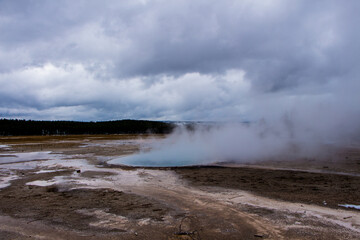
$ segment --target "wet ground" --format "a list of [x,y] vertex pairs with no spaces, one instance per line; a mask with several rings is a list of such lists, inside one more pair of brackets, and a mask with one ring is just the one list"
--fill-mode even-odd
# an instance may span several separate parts
[[149,149],[151,142],[164,137],[151,135],[106,135],[100,136],[11,137],[0,137],[0,239],[360,239],[360,211],[353,208],[347,208],[339,205],[349,204],[356,206],[360,205],[359,184],[360,151],[353,147],[337,151],[337,160],[325,161],[317,161],[313,159],[300,161],[272,161],[251,164],[223,163],[219,166],[172,168],[139,168],[108,166],[106,162],[117,157]]

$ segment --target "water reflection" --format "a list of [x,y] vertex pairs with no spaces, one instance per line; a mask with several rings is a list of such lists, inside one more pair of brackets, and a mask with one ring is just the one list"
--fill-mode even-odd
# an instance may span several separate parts
[[31,161],[38,160],[44,160],[56,158],[58,158],[61,156],[58,154],[51,154],[51,151],[44,151],[42,152],[30,152],[18,153],[4,154],[0,154],[0,164],[12,163],[19,162]]

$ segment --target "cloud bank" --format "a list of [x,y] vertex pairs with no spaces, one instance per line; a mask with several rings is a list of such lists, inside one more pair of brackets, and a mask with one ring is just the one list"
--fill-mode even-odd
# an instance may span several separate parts
[[[359,112],[360,42],[357,24],[360,20],[360,1],[350,0],[345,4],[341,1],[292,1],[276,0],[254,1],[214,1],[166,1],[160,0],[146,1],[76,1],[18,1],[2,0],[0,7],[0,116],[9,118],[87,120],[108,120],[125,118],[167,120],[242,121],[242,120],[275,122],[286,115],[303,125],[305,129],[318,128],[325,135],[350,135],[358,130]],[[330,130],[342,128],[344,133]]]

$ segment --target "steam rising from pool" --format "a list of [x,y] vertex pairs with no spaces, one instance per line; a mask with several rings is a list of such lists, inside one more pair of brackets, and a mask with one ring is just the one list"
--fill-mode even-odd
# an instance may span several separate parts
[[109,161],[110,164],[121,164],[135,166],[150,166],[154,167],[169,166],[182,166],[207,163],[206,159],[210,159],[211,155],[208,148],[208,142],[204,141],[200,135],[182,129],[178,129],[176,132],[167,138],[153,143],[150,152],[141,152],[141,153],[119,158]]
[[279,136],[274,136],[275,133],[267,133],[266,130],[257,126],[251,126],[244,124],[223,124],[219,125],[198,125],[195,130],[189,130],[180,127],[172,134],[167,138],[159,141],[152,144],[151,151],[118,158],[108,162],[111,164],[121,164],[135,166],[151,166],[155,167],[164,166],[180,166],[208,164],[221,161],[245,161],[263,158],[286,150],[286,148],[291,147],[284,142],[287,141]]
[[[180,166],[209,164],[217,162],[231,161],[241,163],[245,163],[263,160],[280,160],[278,159],[295,160],[301,158],[318,158],[330,157],[329,146],[341,145],[347,142],[333,131],[326,132],[329,134],[321,134],[307,125],[295,124],[293,120],[286,115],[278,121],[270,124],[263,120],[252,124],[241,123],[211,124],[199,124],[193,130],[188,130],[184,127],[180,127],[172,134],[165,139],[159,140],[153,143],[150,151],[143,151],[138,154],[122,157],[109,161],[110,164],[119,164],[135,166],[150,166],[154,167],[165,166]],[[325,131],[321,128],[317,130]]]

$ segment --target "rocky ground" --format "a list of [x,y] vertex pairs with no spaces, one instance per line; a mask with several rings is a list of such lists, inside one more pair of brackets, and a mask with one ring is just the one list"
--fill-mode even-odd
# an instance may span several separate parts
[[327,162],[310,160],[298,161],[267,162],[242,165],[231,163],[224,163],[211,166],[175,168],[136,168],[105,165],[107,161],[119,156],[135,153],[141,149],[147,150],[152,142],[165,136],[141,135],[106,135],[102,136],[12,137],[0,137],[0,239],[360,239],[360,210],[339,206],[343,204],[359,205],[360,169],[360,151],[354,147],[342,150],[339,154],[340,159]]

